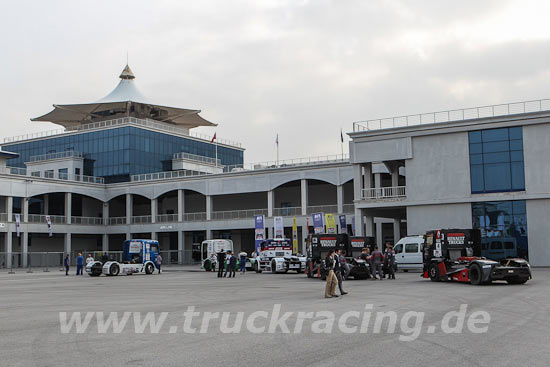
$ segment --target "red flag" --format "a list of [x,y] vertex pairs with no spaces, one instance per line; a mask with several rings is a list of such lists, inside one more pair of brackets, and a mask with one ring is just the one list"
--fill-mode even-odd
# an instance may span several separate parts
[[216,139],[216,131],[211,141],[212,144]]

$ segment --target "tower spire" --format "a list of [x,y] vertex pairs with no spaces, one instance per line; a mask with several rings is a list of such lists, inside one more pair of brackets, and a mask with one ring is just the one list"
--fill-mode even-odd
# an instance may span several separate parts
[[132,71],[128,64],[127,64],[120,75],[119,78],[124,79],[135,79],[135,76]]

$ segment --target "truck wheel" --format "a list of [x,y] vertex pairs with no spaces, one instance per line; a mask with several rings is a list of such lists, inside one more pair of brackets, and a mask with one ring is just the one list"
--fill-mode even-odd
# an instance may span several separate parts
[[469,275],[470,283],[474,285],[481,285],[482,283],[482,270],[480,265],[476,263],[470,265],[469,270]]
[[211,261],[209,260],[205,260],[203,267],[204,267],[205,271],[210,272],[212,270],[211,265]]
[[271,272],[274,273],[276,272],[276,264],[275,260],[272,260],[271,265]]
[[145,273],[149,275],[154,273],[154,268],[153,264],[149,263],[145,266]]
[[256,261],[254,265],[254,269],[256,273],[262,273],[262,269],[261,271],[259,264],[259,261]]
[[526,278],[524,279],[510,279],[506,280],[508,284],[516,285],[521,284],[522,284],[526,283],[528,279]]
[[437,263],[431,263],[429,269],[429,274],[431,281],[437,282],[441,281],[439,273],[439,271]]
[[98,263],[97,263],[93,265],[92,264],[89,275],[92,276],[96,277],[101,275],[102,273],[102,264]]
[[112,276],[117,276],[119,274],[120,270],[118,264],[112,264],[109,268],[109,275]]

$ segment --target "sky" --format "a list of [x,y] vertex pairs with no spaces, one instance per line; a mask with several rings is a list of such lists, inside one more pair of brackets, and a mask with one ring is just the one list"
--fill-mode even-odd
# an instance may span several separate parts
[[348,132],[352,130],[354,121],[546,98],[550,97],[550,28],[547,20],[550,9],[549,1],[414,0],[410,1],[352,0],[157,1],[10,1],[0,0],[0,46],[2,51],[0,59],[0,138],[60,128],[53,124],[29,120],[50,111],[53,104],[84,103],[93,102],[107,95],[117,84],[128,53],[129,63],[136,76],[135,82],[142,93],[157,104],[202,110],[201,116],[219,125],[214,128],[197,128],[197,132],[241,142],[245,148],[245,163],[276,160],[276,137],[278,133],[280,159],[341,154],[340,131],[344,131],[344,154],[348,151]]

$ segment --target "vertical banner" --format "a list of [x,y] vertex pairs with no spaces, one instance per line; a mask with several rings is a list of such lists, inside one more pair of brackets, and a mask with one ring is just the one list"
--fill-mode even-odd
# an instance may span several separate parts
[[20,214],[15,214],[16,227],[17,237],[20,237],[20,218],[21,220]]
[[282,239],[284,238],[284,234],[283,217],[281,216],[277,216],[275,217],[274,218],[274,238],[278,239],[276,238]]
[[354,236],[356,235],[355,220],[355,216],[352,216],[351,218],[352,234],[350,234]]
[[312,216],[314,229],[314,233],[322,233],[324,232],[323,213],[313,213]]
[[292,231],[292,238],[293,250],[293,254],[297,254],[298,252],[298,237],[297,224],[297,220],[294,216],[293,220]]
[[347,232],[347,225],[346,216],[344,215],[340,215],[339,218],[340,226],[341,230],[341,234],[342,233],[346,234]]
[[334,214],[325,214],[325,220],[327,229],[327,233],[331,234],[335,234],[337,232],[336,229],[336,224]]
[[52,237],[53,233],[52,228],[51,218],[48,214],[46,217],[46,222],[48,227],[49,233],[49,237]]
[[259,254],[260,250],[260,246],[261,242],[265,240],[265,232],[264,219],[264,215],[256,215],[255,218],[255,248],[256,254]]

